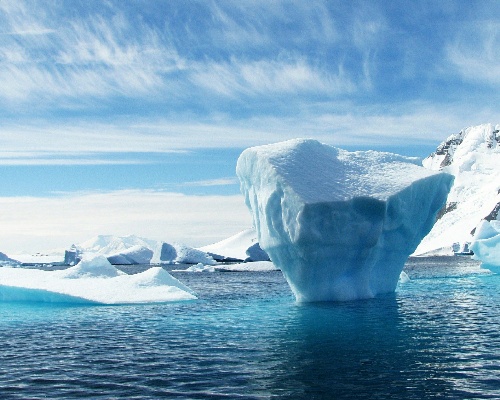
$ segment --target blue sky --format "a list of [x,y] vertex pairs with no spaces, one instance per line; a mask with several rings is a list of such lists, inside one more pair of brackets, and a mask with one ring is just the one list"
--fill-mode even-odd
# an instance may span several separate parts
[[[97,233],[139,233],[155,238],[205,244],[244,229],[249,222],[244,206],[238,206],[238,185],[234,173],[235,161],[243,148],[297,137],[310,137],[348,149],[372,148],[424,156],[443,139],[467,126],[500,121],[500,2],[496,1],[158,1],[151,0],[105,1],[41,1],[0,0],[0,206],[9,211],[9,218],[1,217],[0,251],[23,247],[64,246]],[[70,206],[95,194],[109,199],[108,216],[117,213],[112,204],[117,194],[140,196],[142,190],[145,199],[142,207],[154,216],[151,193],[165,197],[165,206],[173,214],[163,216],[163,225],[147,230],[148,222],[121,210],[123,223],[117,228],[115,215],[110,221],[96,220],[96,209]],[[218,205],[231,200],[231,205],[198,223],[192,216],[198,200],[205,205],[209,195]],[[45,212],[66,200],[68,215]],[[179,193],[188,198],[189,208],[174,200]],[[77,214],[82,217],[79,227],[66,220]],[[40,226],[49,221],[52,232]],[[22,202],[29,196],[29,206]]]

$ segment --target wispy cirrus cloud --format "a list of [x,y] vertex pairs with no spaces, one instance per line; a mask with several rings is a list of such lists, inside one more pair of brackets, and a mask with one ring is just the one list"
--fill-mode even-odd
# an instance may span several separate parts
[[497,21],[486,21],[480,25],[464,24],[463,31],[458,33],[454,41],[447,46],[446,51],[448,59],[451,64],[462,77],[469,81],[480,82],[497,86],[500,85],[500,23]]
[[305,94],[316,93],[330,96],[352,92],[356,89],[355,85],[348,76],[340,64],[336,73],[332,74],[310,65],[305,60],[300,59],[288,60],[256,61],[246,62],[234,59],[227,63],[211,63],[203,68],[199,68],[193,73],[192,78],[196,84],[207,88],[219,94],[231,97],[265,95],[263,96],[294,94],[301,93]]
[[216,186],[239,185],[239,180],[235,177],[228,177],[226,178],[211,179],[207,180],[197,181],[184,182],[181,186],[197,186],[201,187]]

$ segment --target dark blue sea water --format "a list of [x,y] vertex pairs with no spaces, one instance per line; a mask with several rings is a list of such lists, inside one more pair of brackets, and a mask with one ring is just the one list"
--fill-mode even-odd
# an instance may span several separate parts
[[476,263],[464,257],[416,259],[409,261],[405,269],[412,280],[399,288],[397,294],[364,301],[338,303],[296,304],[280,272],[244,273],[172,273],[198,292],[200,300],[180,303],[118,306],[86,306],[16,303],[0,303],[0,399],[46,399],[102,398],[151,399],[159,398],[192,399],[216,398],[235,399],[473,399],[500,398],[500,275],[485,274]]

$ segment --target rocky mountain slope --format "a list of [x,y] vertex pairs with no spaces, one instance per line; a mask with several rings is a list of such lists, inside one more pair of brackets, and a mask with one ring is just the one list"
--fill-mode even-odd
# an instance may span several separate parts
[[424,239],[416,250],[414,255],[433,254],[452,254],[457,251],[466,250],[468,243],[472,241],[475,230],[478,225],[483,219],[488,221],[500,219],[500,125],[485,124],[467,128],[456,134],[450,136],[438,146],[435,152],[423,160],[424,167],[434,170],[440,170],[455,175],[455,181],[448,197],[446,205],[438,215],[438,219],[433,229]]

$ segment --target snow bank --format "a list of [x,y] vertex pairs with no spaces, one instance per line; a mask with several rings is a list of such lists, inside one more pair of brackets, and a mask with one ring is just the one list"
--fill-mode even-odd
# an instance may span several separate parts
[[372,297],[378,294],[394,291],[406,260],[433,226],[437,212],[444,204],[453,179],[450,175],[437,173],[416,165],[417,159],[372,151],[362,152],[350,152],[324,145],[314,140],[297,139],[281,143],[246,149],[238,159],[237,170],[245,200],[251,211],[261,247],[267,252],[275,265],[282,270],[298,301],[316,301],[347,300]]
[[257,232],[252,228],[243,231],[237,234],[219,242],[199,248],[201,250],[211,255],[215,259],[219,261],[230,261],[234,260],[239,261],[269,261],[269,257],[266,252],[260,248],[257,238]]
[[492,270],[494,272],[500,273],[500,221],[489,221],[483,220],[477,228],[474,241],[471,245],[471,249],[474,253],[474,258],[482,261],[482,267]]
[[75,303],[119,304],[134,303],[166,302],[197,299],[191,290],[160,267],[154,267],[135,275],[128,275],[118,270],[110,264],[104,256],[98,256],[93,258],[84,259],[76,266],[60,271],[45,271],[32,269],[12,268],[0,268],[0,299],[4,301],[64,302]]
[[452,247],[455,242],[461,248],[465,243],[473,241],[474,229],[482,219],[495,220],[500,219],[500,125],[485,124],[478,126],[466,128],[459,133],[449,137],[439,145],[435,152],[423,161],[423,165],[427,168],[452,174],[455,179],[445,207],[439,212],[439,218],[431,231],[422,241],[416,250],[415,255],[431,254],[438,249],[449,249],[443,253],[453,254]]

